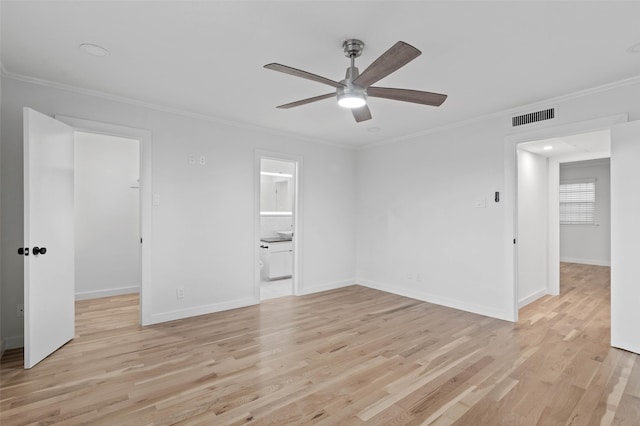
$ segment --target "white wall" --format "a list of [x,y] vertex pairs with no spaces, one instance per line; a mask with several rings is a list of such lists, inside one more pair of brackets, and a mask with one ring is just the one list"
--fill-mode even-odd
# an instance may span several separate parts
[[501,203],[494,202],[494,191],[502,191],[503,181],[502,134],[499,120],[488,120],[472,125],[414,138],[406,141],[374,147],[361,151],[358,166],[358,283],[428,301],[501,318],[510,317],[511,296],[506,292],[503,277],[503,262],[502,230],[505,212]]
[[[150,130],[152,134],[152,189],[160,205],[152,207],[152,233],[149,237],[151,252],[151,301],[152,321],[156,322],[258,303],[254,293],[254,269],[258,263],[254,241],[254,214],[255,149],[301,156],[304,161],[303,192],[304,204],[301,254],[304,266],[300,278],[301,291],[308,293],[326,287],[353,284],[355,274],[355,152],[344,148],[310,142],[293,137],[154,109],[12,79],[4,78],[2,104],[2,200],[3,204],[2,229],[3,262],[2,275],[5,336],[15,346],[21,343],[22,322],[5,312],[15,312],[15,306],[23,299],[22,260],[17,256],[9,256],[22,240],[22,106],[28,106],[49,115],[56,114]],[[206,166],[192,165],[187,162],[189,154],[206,157]],[[176,300],[176,286],[185,286],[185,298]]]
[[610,159],[592,160],[560,164],[560,181],[584,178],[595,178],[596,199],[595,208],[595,215],[596,225],[560,225],[560,260],[566,262],[580,263],[598,265],[609,266],[611,261],[610,240]]
[[611,345],[640,354],[640,334],[637,329],[640,322],[640,286],[637,281],[640,274],[640,262],[638,262],[638,241],[640,241],[640,224],[638,220],[640,207],[640,193],[637,189],[637,185],[640,180],[640,168],[638,167],[640,155],[640,120],[612,129],[611,137],[611,250],[612,254],[611,277]]
[[[389,144],[380,145],[363,150],[358,157],[358,281],[369,286],[388,290],[425,300],[500,318],[514,320],[517,314],[514,286],[514,236],[513,220],[516,140],[526,133],[528,141],[542,138],[531,135],[540,129],[549,129],[628,112],[629,120],[640,119],[640,81],[636,79],[554,99],[521,109],[517,113],[529,112],[554,106],[558,113],[554,120],[514,128],[510,128],[510,118],[515,112],[474,119],[448,128],[434,130]],[[475,208],[475,201],[487,198],[487,208]],[[492,200],[494,191],[501,191],[501,202],[496,204]],[[423,272],[422,281],[416,281],[415,272]],[[448,101],[455,102],[452,95]]]
[[519,308],[547,294],[547,287],[548,268],[547,261],[548,237],[548,161],[546,157],[519,149],[517,152],[518,176],[517,216],[518,230],[517,240],[518,258],[517,274],[518,278],[518,298]]
[[[2,301],[4,297],[3,294],[4,290],[4,286],[2,285],[1,272],[0,274],[0,358],[1,358],[5,348],[5,343],[3,325],[3,305]],[[0,173],[0,237],[2,234],[3,213],[2,206],[2,173]],[[2,164],[2,148],[3,144],[2,131],[2,118],[0,113],[0,167]],[[0,272],[2,269],[2,244],[0,244]],[[0,101],[2,98],[2,79],[0,79]]]
[[547,188],[547,202],[548,212],[547,219],[548,223],[547,232],[547,294],[556,295],[560,295],[560,236],[559,213],[559,173],[560,164],[556,158],[549,158],[547,164],[548,173]]
[[75,142],[75,216],[76,254],[75,261],[76,299],[85,299],[139,291],[141,276],[140,264],[139,165],[139,141],[131,139],[80,132],[76,132]]

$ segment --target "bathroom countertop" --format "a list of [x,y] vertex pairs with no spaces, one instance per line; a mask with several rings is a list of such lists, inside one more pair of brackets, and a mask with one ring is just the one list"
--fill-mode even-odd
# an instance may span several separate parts
[[271,243],[286,242],[292,241],[292,238],[290,237],[263,237],[265,238],[261,238],[261,242]]

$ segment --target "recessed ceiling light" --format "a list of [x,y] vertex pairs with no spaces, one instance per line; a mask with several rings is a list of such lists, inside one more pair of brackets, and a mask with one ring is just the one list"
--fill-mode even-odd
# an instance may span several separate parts
[[88,43],[84,43],[79,45],[79,47],[84,53],[97,57],[102,57],[109,56],[109,53],[110,54],[108,50],[98,45]]
[[372,133],[375,133],[380,131],[381,129],[378,127],[369,127],[367,130]]
[[553,147],[549,145],[548,146],[544,146],[543,149],[545,150],[549,150],[553,149]]
[[633,54],[634,53],[640,53],[640,43],[636,43],[627,49],[627,53]]

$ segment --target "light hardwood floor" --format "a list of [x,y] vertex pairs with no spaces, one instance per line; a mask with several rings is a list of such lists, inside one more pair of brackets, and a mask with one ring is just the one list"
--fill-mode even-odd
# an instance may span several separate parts
[[562,264],[562,296],[547,296],[522,309],[519,322],[514,324],[357,286],[306,296],[274,299],[255,306],[142,328],[138,324],[138,298],[132,295],[77,302],[77,338],[31,370],[22,370],[22,351],[10,351],[2,358],[0,395],[1,425],[40,423],[127,425],[203,424],[207,425],[250,424],[454,424],[471,425],[640,424],[640,360],[637,355],[609,347],[609,268],[571,264]]

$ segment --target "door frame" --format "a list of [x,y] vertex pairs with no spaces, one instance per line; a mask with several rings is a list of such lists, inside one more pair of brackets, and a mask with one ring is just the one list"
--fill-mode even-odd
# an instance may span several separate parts
[[274,160],[291,162],[295,164],[294,183],[294,202],[292,219],[293,225],[293,274],[292,278],[293,288],[293,294],[297,296],[301,294],[302,290],[301,279],[302,274],[303,256],[301,252],[303,237],[303,199],[302,195],[303,191],[303,160],[302,156],[270,151],[256,149],[254,157],[254,237],[253,245],[254,247],[254,297],[257,303],[260,303],[260,199],[261,186],[260,184],[261,158]]
[[[609,129],[615,125],[628,122],[628,113],[624,113],[590,120],[569,123],[526,131],[504,137],[504,192],[505,212],[504,229],[505,241],[504,245],[505,261],[505,267],[504,274],[506,281],[512,283],[510,297],[512,301],[513,312],[511,321],[517,322],[519,309],[518,296],[518,281],[517,277],[518,255],[517,245],[513,241],[517,241],[518,234],[517,211],[518,184],[517,155],[517,148],[519,144],[539,140]],[[551,250],[547,249],[547,263],[559,263],[559,250]],[[507,195],[513,193],[513,198]]]
[[152,184],[151,161],[152,157],[151,144],[151,131],[147,130],[122,126],[62,115],[55,115],[56,119],[71,126],[77,131],[139,140],[140,158],[140,196],[139,201],[140,223],[140,234],[142,239],[141,250],[140,322],[142,326],[152,324],[151,285],[151,267],[152,237],[151,229],[152,211]]

